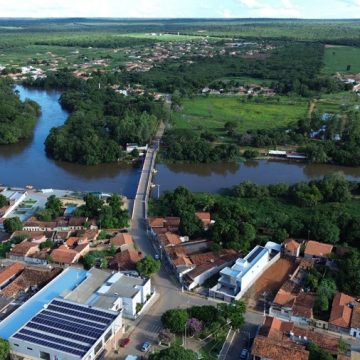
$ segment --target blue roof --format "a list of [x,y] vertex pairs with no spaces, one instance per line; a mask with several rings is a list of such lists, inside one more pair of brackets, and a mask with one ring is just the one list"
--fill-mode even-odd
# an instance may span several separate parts
[[15,311],[2,322],[0,328],[0,337],[7,340],[36,314],[47,304],[67,290],[71,290],[83,281],[87,276],[87,271],[71,267],[66,269],[46,286],[37,293]]

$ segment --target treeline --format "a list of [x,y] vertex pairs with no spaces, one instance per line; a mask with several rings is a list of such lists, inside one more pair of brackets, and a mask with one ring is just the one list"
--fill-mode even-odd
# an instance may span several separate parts
[[[360,112],[356,110],[352,110],[339,114],[335,115],[330,119],[324,120],[316,113],[310,118],[302,118],[295,123],[287,127],[281,127],[272,129],[250,130],[244,133],[237,135],[237,141],[240,146],[249,146],[261,148],[266,147],[275,147],[281,145],[297,145],[301,146],[300,151],[307,155],[309,161],[315,163],[333,163],[341,165],[354,166],[360,166]],[[321,139],[312,140],[312,133],[316,132],[325,127],[321,132]]]
[[41,110],[39,105],[35,102],[27,99],[23,103],[13,91],[13,84],[10,80],[4,79],[0,79],[0,144],[11,144],[16,143],[23,139],[31,137],[39,115]]
[[233,248],[239,250],[249,250],[255,245],[270,240],[281,242],[290,236],[298,238],[308,238],[338,245],[350,246],[360,250],[359,234],[360,230],[360,201],[353,196],[359,194],[359,183],[351,183],[338,174],[330,174],[319,180],[308,183],[299,183],[291,186],[284,184],[277,184],[266,186],[249,183],[244,183],[227,190],[221,195],[202,193],[193,193],[183,188],[179,188],[172,192],[167,192],[158,200],[152,200],[151,210],[154,215],[170,215],[183,217],[196,211],[210,211],[215,222],[206,235],[202,232],[199,236],[206,236],[214,242],[214,248]]
[[[148,143],[156,133],[160,120],[165,117],[165,111],[161,102],[155,102],[152,97],[147,95],[140,97],[125,97],[114,92],[100,76],[86,82],[72,77],[65,70],[47,79],[30,82],[34,86],[64,88],[68,89],[62,95],[60,101],[63,107],[71,113],[64,125],[51,130],[45,142],[45,149],[48,155],[54,159],[90,165],[109,162],[113,162],[123,159],[128,155],[123,150],[127,143],[132,142],[140,144]],[[104,86],[99,88],[99,83]]]
[[169,130],[164,134],[163,143],[161,154],[164,159],[171,162],[188,162],[205,163],[227,161],[235,161],[239,156],[239,149],[237,145],[233,144],[213,144],[211,135],[205,132],[199,135],[199,134],[191,130],[185,129],[177,129],[173,130]]
[[178,89],[184,95],[194,94],[215,80],[226,77],[235,77],[246,76],[261,79],[269,79],[273,81],[271,85],[279,94],[296,94],[308,97],[323,92],[329,93],[344,90],[346,86],[338,81],[328,77],[320,76],[320,72],[323,65],[324,45],[316,43],[290,43],[276,43],[277,48],[270,53],[262,60],[228,56],[215,56],[211,58],[194,58],[192,64],[187,64],[172,60],[159,65],[147,72],[142,73],[128,72],[122,74],[123,82],[140,83],[148,87],[171,93]]

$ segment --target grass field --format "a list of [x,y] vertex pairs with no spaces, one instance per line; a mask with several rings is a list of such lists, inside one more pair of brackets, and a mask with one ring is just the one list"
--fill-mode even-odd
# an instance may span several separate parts
[[308,108],[308,103],[303,100],[290,101],[288,98],[280,98],[280,102],[274,101],[270,103],[261,103],[257,104],[254,100],[242,102],[244,98],[236,97],[199,97],[184,101],[182,111],[174,115],[174,128],[185,128],[197,130],[207,130],[219,136],[227,136],[223,125],[228,121],[236,121],[238,125],[237,131],[242,132],[251,129],[266,129],[288,124],[307,114]]
[[315,111],[319,112],[321,114],[326,112],[331,113],[336,113],[345,110],[349,110],[360,104],[360,99],[355,93],[349,92],[340,92],[342,93],[330,94],[324,94],[320,100],[316,101]]
[[[335,74],[336,72],[345,73],[360,73],[360,48],[341,46],[337,46],[335,47],[327,47],[325,50],[325,57],[324,59],[325,65],[322,71],[326,74]],[[350,70],[346,70],[348,65],[351,65]]]

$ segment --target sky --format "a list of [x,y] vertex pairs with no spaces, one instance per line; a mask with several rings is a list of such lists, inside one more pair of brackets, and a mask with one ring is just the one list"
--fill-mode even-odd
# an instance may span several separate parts
[[360,18],[360,0],[15,0],[0,0],[0,17],[113,17],[160,18],[246,18],[250,17],[297,18]]

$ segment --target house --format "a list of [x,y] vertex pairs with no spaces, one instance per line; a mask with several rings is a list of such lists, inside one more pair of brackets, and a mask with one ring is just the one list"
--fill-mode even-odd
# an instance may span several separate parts
[[211,220],[211,214],[208,212],[197,212],[195,213],[196,217],[200,219],[203,225],[205,230],[207,230],[211,224],[215,223],[213,222],[215,221]]
[[127,233],[119,233],[110,239],[110,244],[116,248],[116,249],[120,249],[120,251],[124,251],[127,250],[134,245],[133,239],[131,235]]
[[360,339],[360,304],[358,303],[357,302],[353,309],[352,314],[350,325],[350,336],[356,337],[356,338]]
[[122,252],[120,252],[116,253],[114,257],[109,261],[109,267],[116,270],[120,271],[129,270],[136,270],[136,266],[137,262],[141,260],[142,256],[139,252],[134,249],[129,249]]
[[295,257],[299,257],[300,255],[301,244],[295,240],[293,239],[288,239],[284,241],[283,246],[283,250],[284,254],[290,256]]
[[268,242],[265,247],[257,245],[244,259],[239,258],[231,268],[229,266],[220,271],[220,278],[217,285],[210,289],[209,296],[231,302],[231,301],[240,299],[245,293],[254,283],[261,274],[270,266],[280,258],[281,247],[279,244]]
[[52,259],[53,262],[63,266],[65,266],[76,263],[80,258],[81,257],[81,253],[76,251],[72,249],[67,248],[67,247],[63,245],[58,248],[53,250],[50,255]]
[[253,359],[258,360],[290,360],[288,359],[297,360],[309,360],[309,352],[305,350],[305,347],[301,345],[298,345],[292,342],[285,342],[278,340],[258,335],[255,339],[252,348],[251,352]]
[[8,258],[14,260],[18,260],[22,261],[26,258],[24,257],[30,256],[34,254],[39,251],[39,245],[40,244],[31,242],[31,241],[26,240],[14,246],[11,250],[7,255]]
[[333,245],[310,240],[311,241],[308,241],[305,248],[304,257],[308,259],[317,260],[326,260],[328,256],[329,255],[330,255],[333,249]]
[[0,269],[0,290],[7,286],[12,281],[24,270],[25,266],[20,263],[16,262]]
[[66,299],[79,303],[90,304],[103,309],[116,310],[123,308],[124,316],[132,319],[136,318],[143,307],[147,305],[148,301],[152,295],[151,279],[147,278],[128,276],[120,272],[110,272],[103,270],[92,268],[88,273],[87,278],[75,289],[66,296]]
[[174,233],[168,232],[166,232],[166,233],[159,236],[161,244],[166,247],[169,246],[174,246],[178,245],[182,243],[180,236]]
[[344,293],[339,292],[335,294],[333,299],[331,311],[329,321],[329,326],[330,330],[339,332],[343,332],[348,333],[349,331],[352,317],[353,309],[356,303],[354,298]]

